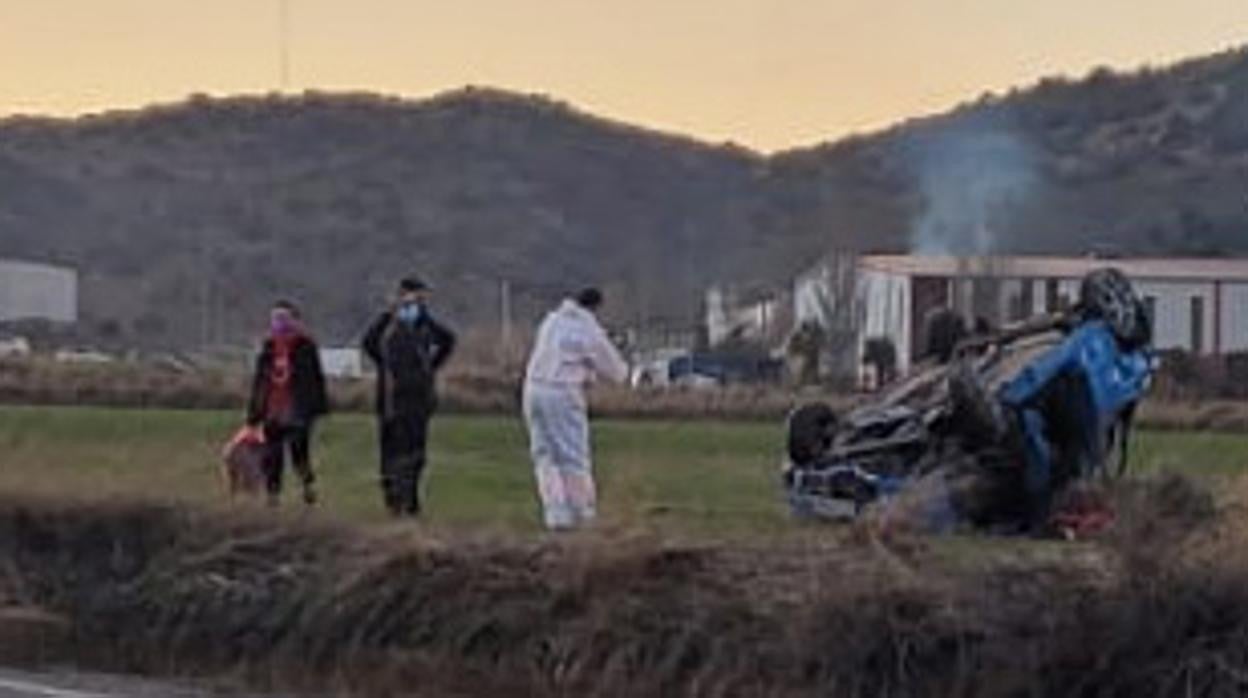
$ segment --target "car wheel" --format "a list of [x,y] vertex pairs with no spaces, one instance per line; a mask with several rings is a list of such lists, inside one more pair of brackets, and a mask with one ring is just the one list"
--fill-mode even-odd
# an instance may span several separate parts
[[1132,347],[1144,345],[1150,341],[1151,335],[1147,313],[1126,276],[1119,269],[1107,268],[1094,271],[1085,276],[1080,287],[1080,308],[1090,316],[1105,321],[1117,339],[1125,346]]
[[797,408],[790,416],[788,423],[787,449],[790,460],[795,466],[802,467],[816,463],[831,447],[838,421],[835,411],[826,403],[814,403]]

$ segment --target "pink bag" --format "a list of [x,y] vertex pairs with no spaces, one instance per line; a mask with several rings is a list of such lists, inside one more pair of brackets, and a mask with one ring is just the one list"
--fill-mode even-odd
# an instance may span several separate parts
[[229,494],[232,496],[238,493],[255,494],[261,490],[265,481],[265,468],[266,448],[263,432],[259,428],[244,426],[238,430],[222,450],[223,472]]

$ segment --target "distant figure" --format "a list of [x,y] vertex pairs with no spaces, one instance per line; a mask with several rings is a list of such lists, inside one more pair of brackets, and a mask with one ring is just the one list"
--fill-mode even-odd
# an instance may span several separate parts
[[959,344],[965,340],[968,334],[964,320],[958,313],[949,308],[938,308],[929,312],[925,319],[925,348],[923,354],[925,358],[932,358],[943,364],[951,361]]
[[880,336],[866,338],[863,350],[863,364],[871,369],[874,379],[869,389],[878,390],[889,385],[897,378],[898,368],[898,360],[896,347],[894,343],[889,337]]
[[409,278],[401,281],[392,308],[381,314],[368,329],[363,342],[363,349],[377,367],[376,412],[378,416],[381,480],[385,506],[395,516],[419,516],[422,508],[421,481],[426,464],[428,425],[437,405],[436,376],[454,351],[456,340],[455,334],[433,318],[428,308],[433,289],[419,279]]
[[995,333],[996,329],[988,318],[982,315],[978,315],[975,319],[973,326],[973,336],[980,338],[989,337]]
[[262,429],[266,450],[264,472],[269,505],[280,504],[283,475],[287,458],[302,482],[304,503],[311,505],[316,504],[315,478],[311,463],[310,442],[314,422],[328,412],[327,392],[317,346],[307,333],[297,306],[287,301],[278,301],[271,307],[269,331],[256,361],[247,417],[248,426]]
[[820,378],[820,358],[827,341],[827,334],[822,325],[811,319],[802,323],[792,335],[789,340],[786,353],[794,365],[792,373],[796,378],[798,385],[816,385]]
[[586,289],[548,314],[541,324],[526,373],[523,398],[524,415],[528,428],[537,484],[543,508],[545,525],[552,530],[567,530],[590,522],[596,517],[596,490],[592,469],[589,427],[585,388],[600,377],[616,383],[625,383],[629,376],[629,367],[597,320],[596,313],[604,300],[598,289]]

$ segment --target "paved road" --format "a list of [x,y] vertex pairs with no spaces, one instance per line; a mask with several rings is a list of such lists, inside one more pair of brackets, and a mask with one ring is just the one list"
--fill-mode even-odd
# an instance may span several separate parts
[[0,698],[223,698],[227,695],[231,698],[261,698],[257,696],[242,696],[238,694],[225,694],[198,689],[189,686],[98,674],[84,674],[68,672],[44,673],[33,673],[0,669]]

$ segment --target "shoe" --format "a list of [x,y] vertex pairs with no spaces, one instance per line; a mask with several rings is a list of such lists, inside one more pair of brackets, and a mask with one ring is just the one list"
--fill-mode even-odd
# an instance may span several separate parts
[[309,507],[318,505],[319,498],[315,488],[311,485],[306,485],[303,491],[303,502]]

